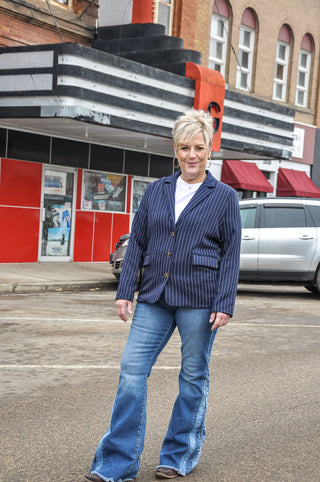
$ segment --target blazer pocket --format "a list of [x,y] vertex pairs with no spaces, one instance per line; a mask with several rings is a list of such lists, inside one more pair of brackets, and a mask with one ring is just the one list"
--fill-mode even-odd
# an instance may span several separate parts
[[199,252],[195,251],[197,252],[193,252],[193,265],[195,266],[208,267],[206,268],[218,269],[218,258],[214,255],[210,255]]

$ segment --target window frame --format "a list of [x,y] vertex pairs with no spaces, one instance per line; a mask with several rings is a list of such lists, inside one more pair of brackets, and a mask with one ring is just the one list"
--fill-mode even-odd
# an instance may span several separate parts
[[72,5],[72,1],[70,0],[50,0],[50,3],[54,5],[58,5],[57,4],[66,8],[71,9]]
[[[277,44],[275,70],[273,88],[273,99],[278,101],[285,102],[287,98],[288,75],[289,69],[290,48],[290,44],[281,40],[277,40]],[[276,77],[277,71],[279,65],[283,67],[283,80]],[[282,46],[285,48],[285,58],[283,59],[278,56],[279,47]],[[277,87],[280,85],[282,88],[281,97],[277,96]]]
[[[245,91],[249,92],[252,88],[253,66],[254,53],[255,41],[255,35],[256,31],[253,29],[242,24],[240,27],[239,37],[238,58],[236,81],[236,88]],[[241,43],[241,37],[243,32],[250,32],[250,44],[251,45],[247,46]],[[248,67],[243,67],[240,63],[240,55],[244,52],[248,54]],[[242,75],[247,75],[246,87],[242,87]]]
[[[208,67],[219,71],[225,78],[228,43],[229,19],[223,16],[212,13],[211,19],[210,40],[209,46]],[[211,47],[213,42],[215,46],[219,43],[223,44],[222,45],[222,57],[221,59],[211,54],[214,49]],[[214,34],[213,23],[214,21],[223,23],[222,27],[223,29],[223,37],[219,37],[218,35]],[[220,70],[216,68],[217,65],[220,66]]]
[[[296,92],[295,101],[295,105],[306,108],[308,104],[309,94],[309,88],[311,68],[311,64],[312,52],[301,48],[299,54],[299,60],[297,77]],[[300,73],[305,74],[306,81],[304,86],[299,85],[299,79]],[[307,56],[307,66],[303,67],[301,64],[301,60],[302,54]],[[304,99],[303,103],[298,102],[299,93],[303,93]]]
[[165,7],[169,8],[169,24],[165,26],[165,34],[167,35],[171,35],[172,33],[173,16],[174,6],[174,1],[176,0],[156,0],[155,5],[155,18],[154,22],[159,24],[159,5],[163,5]]
[[[258,228],[258,219],[259,207],[256,203],[255,205],[248,205],[240,206],[240,211],[241,225],[242,229],[254,229]],[[252,212],[254,216],[245,215],[247,216],[243,215],[244,211],[247,213]],[[254,221],[250,224],[249,221]]]

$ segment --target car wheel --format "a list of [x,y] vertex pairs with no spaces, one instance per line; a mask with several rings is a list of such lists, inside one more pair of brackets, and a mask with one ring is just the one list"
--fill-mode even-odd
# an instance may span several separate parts
[[305,285],[304,287],[309,291],[315,294],[318,294],[319,292],[316,286],[314,285],[308,284],[310,285]]
[[319,294],[320,296],[320,266],[319,266],[316,273],[315,280],[315,286],[317,290],[317,294]]
[[320,266],[319,266],[316,272],[315,279],[315,283],[306,285],[305,286],[306,289],[315,294],[316,294],[320,295]]

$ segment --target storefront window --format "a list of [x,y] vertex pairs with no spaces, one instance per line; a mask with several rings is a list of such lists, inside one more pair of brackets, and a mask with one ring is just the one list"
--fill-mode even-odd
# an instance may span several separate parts
[[82,209],[87,210],[122,212],[126,212],[126,196],[127,176],[112,173],[93,171],[84,171],[83,184],[83,190]]

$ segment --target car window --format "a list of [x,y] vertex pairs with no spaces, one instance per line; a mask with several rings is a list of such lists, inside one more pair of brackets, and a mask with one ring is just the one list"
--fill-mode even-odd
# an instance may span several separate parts
[[251,206],[253,207],[245,207],[240,209],[241,221],[242,227],[243,229],[247,229],[254,228],[255,227],[256,207]]
[[301,227],[306,227],[306,222],[305,211],[303,207],[270,207],[265,206],[264,211],[264,228],[278,228]]
[[310,210],[311,214],[312,217],[314,222],[317,227],[320,227],[320,205],[316,206],[317,205],[308,205],[308,209]]

